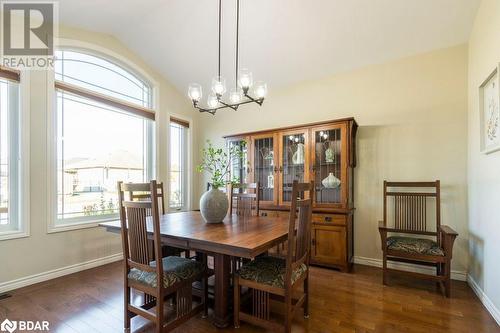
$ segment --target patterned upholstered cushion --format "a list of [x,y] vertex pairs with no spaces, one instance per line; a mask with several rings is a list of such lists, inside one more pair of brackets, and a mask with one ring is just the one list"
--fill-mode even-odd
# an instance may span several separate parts
[[[165,288],[167,288],[183,280],[191,278],[203,271],[203,267],[202,263],[192,260],[180,257],[172,256],[162,258],[164,274],[163,284]],[[146,272],[132,267],[128,275],[128,279],[153,287],[157,287],[157,277],[155,272]],[[156,267],[156,262],[154,261],[149,264],[153,267]]]
[[444,252],[438,245],[436,242],[429,239],[424,239],[407,237],[397,236],[392,236],[387,238],[387,248],[390,250],[419,254],[439,256],[444,256]]
[[[284,259],[270,256],[261,256],[263,257],[258,257],[254,260],[242,266],[238,273],[242,279],[249,280],[279,288],[284,288],[284,279],[286,271],[286,262]],[[307,265],[302,264],[292,272],[292,283],[298,280],[307,270]]]

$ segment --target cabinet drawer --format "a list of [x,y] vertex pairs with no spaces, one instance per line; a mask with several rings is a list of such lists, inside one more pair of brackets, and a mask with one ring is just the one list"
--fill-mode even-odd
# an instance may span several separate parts
[[346,261],[346,228],[341,226],[327,225],[317,225],[312,227],[311,248],[311,259],[315,262],[322,264],[345,265]]
[[321,223],[325,223],[339,225],[346,225],[346,217],[345,215],[325,214],[313,214],[312,217],[312,221],[314,222]]

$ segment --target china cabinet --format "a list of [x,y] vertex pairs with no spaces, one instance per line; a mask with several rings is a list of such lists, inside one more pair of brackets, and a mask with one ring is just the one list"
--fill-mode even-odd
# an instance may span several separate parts
[[261,200],[260,214],[264,216],[287,216],[291,198],[291,185],[295,179],[304,183],[314,179],[315,187],[313,206],[313,222],[311,236],[311,263],[348,271],[352,265],[353,255],[353,189],[354,175],[353,170],[356,165],[355,150],[355,140],[357,125],[353,117],[325,122],[226,136],[227,145],[246,143],[245,157],[232,163],[231,176],[241,182],[256,182],[260,184],[259,192]]

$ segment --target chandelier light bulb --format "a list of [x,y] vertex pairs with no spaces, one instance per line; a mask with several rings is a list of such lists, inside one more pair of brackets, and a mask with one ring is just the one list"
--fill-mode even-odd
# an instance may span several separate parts
[[219,102],[216,95],[211,94],[208,98],[207,103],[207,104],[211,109],[216,108],[219,104]]
[[194,102],[199,102],[202,97],[202,86],[196,83],[192,83],[194,84],[190,84],[188,90],[188,95],[190,99]]
[[224,78],[220,76],[217,76],[212,79],[212,91],[217,95],[222,96],[226,91],[226,87],[225,80]]
[[242,89],[247,90],[252,86],[253,82],[252,74],[249,70],[245,68],[240,70],[239,79],[239,84]]
[[242,99],[242,94],[240,89],[238,89],[234,88],[236,89],[232,89],[229,96],[229,99],[232,104],[236,104],[240,102]]
[[328,139],[328,134],[324,133],[326,134],[323,134],[323,137],[325,140]]
[[299,142],[299,138],[297,136],[295,139],[295,142]]
[[267,87],[266,83],[262,82],[263,81],[258,81],[255,85],[254,92],[256,96],[256,97],[260,99],[265,97],[267,94]]

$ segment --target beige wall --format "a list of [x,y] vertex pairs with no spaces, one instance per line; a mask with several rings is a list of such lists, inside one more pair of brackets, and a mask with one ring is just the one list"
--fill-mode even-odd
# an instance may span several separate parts
[[[242,107],[238,112],[221,111],[214,117],[205,114],[200,117],[200,144],[209,139],[222,144],[221,135],[354,116],[360,125],[357,142],[358,148],[358,165],[355,176],[355,256],[369,258],[381,258],[380,241],[377,225],[382,216],[382,180],[431,180],[440,179],[442,183],[442,222],[455,228],[460,234],[455,247],[453,270],[464,272],[467,268],[467,172],[467,45],[462,45],[380,65],[376,65],[310,82],[306,82],[283,89],[274,89],[271,85],[269,96],[263,107]],[[200,193],[204,190],[201,182]]]
[[[48,234],[47,229],[47,143],[47,114],[52,111],[47,109],[47,73],[43,71],[35,71],[31,73],[30,98],[31,118],[30,135],[31,165],[30,169],[31,185],[31,205],[30,209],[31,227],[31,236],[26,238],[0,241],[0,290],[6,287],[1,285],[21,278],[109,256],[121,252],[121,245],[119,236],[110,234],[99,228],[95,228]],[[159,83],[159,115],[158,119],[159,129],[159,180],[166,180],[167,171],[168,121],[169,113],[174,113],[188,117],[193,121],[194,134],[198,125],[198,114],[194,112],[187,98],[176,90],[170,84],[157,74],[113,37],[106,35],[65,28],[60,28],[60,38],[74,39],[94,44],[119,54],[132,62]],[[195,149],[198,139],[194,135]],[[199,187],[196,182],[195,188]],[[195,176],[194,181],[199,178]]]
[[479,86],[500,62],[500,2],[496,0],[483,0],[477,14],[469,44],[469,81],[468,146],[469,150],[468,159],[470,258],[470,277],[476,282],[496,308],[497,321],[500,321],[500,262],[499,258],[500,248],[500,152],[485,155],[480,152],[479,95]]

